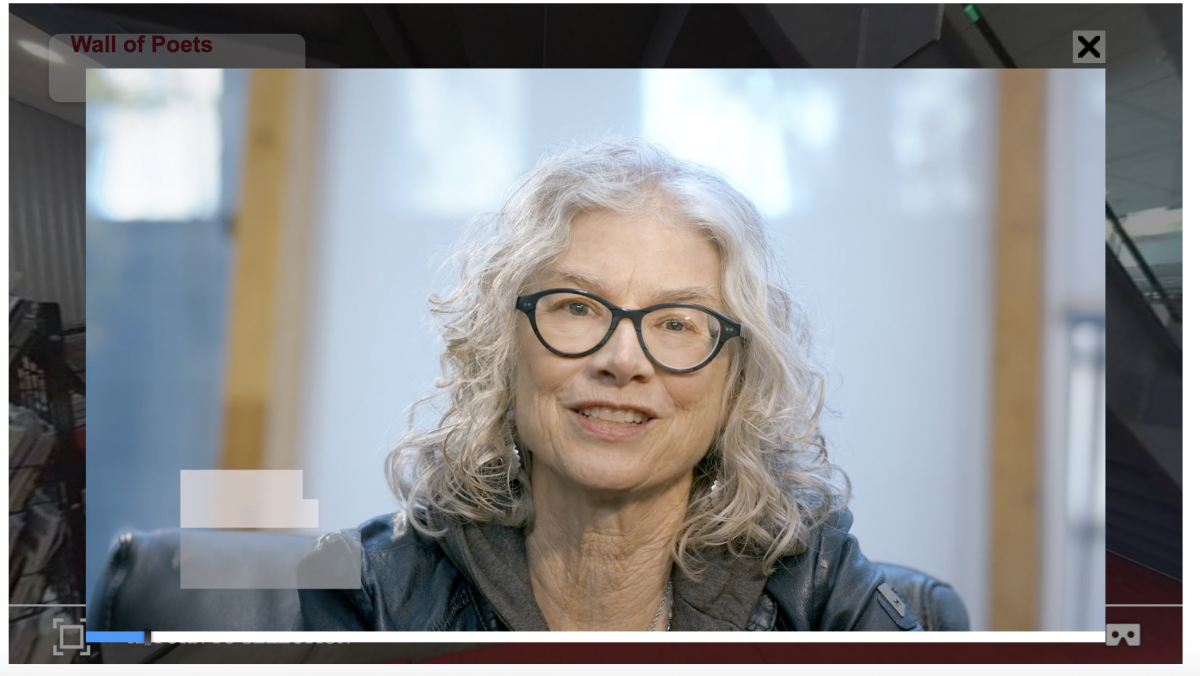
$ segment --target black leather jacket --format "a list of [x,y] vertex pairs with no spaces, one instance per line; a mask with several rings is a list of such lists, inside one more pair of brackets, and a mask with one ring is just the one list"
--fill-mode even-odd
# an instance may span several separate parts
[[[536,606],[525,560],[523,535],[517,529],[473,524],[446,524],[447,535],[434,539],[409,528],[395,536],[392,517],[386,514],[360,525],[362,588],[355,590],[299,590],[301,611],[296,623],[297,630],[343,631],[347,630],[428,631],[548,630],[548,626]],[[847,533],[853,516],[843,511],[822,527],[814,545],[805,554],[782,558],[770,578],[762,576],[759,561],[731,555],[724,549],[707,553],[703,570],[695,581],[675,571],[672,630],[822,630],[909,631],[922,629],[911,609],[886,585],[883,573],[862,555],[855,538]],[[353,534],[341,531],[319,539],[300,567],[300,580],[310,570],[350,551],[346,542]]]

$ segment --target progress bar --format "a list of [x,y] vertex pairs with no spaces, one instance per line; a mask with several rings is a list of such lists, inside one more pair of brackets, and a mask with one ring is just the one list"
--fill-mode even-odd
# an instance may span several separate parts
[[139,631],[89,631],[85,633],[85,643],[145,643],[145,632]]

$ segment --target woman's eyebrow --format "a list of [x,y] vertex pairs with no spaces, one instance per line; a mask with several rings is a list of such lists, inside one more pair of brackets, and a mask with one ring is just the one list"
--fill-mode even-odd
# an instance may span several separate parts
[[607,297],[611,291],[603,281],[598,278],[583,272],[568,270],[554,269],[550,277],[554,286],[562,285],[571,286]]
[[[712,291],[711,287],[689,286],[664,290],[654,295],[647,304],[648,306],[666,302],[694,302],[711,306],[716,303],[716,298]],[[595,293],[603,297],[608,298],[611,292],[606,283],[591,275],[579,271],[565,270],[553,270],[550,278],[555,286],[560,283]]]
[[717,301],[708,287],[683,287],[675,289],[665,290],[655,295],[651,301],[650,305],[666,302],[680,302],[697,303],[711,306]]

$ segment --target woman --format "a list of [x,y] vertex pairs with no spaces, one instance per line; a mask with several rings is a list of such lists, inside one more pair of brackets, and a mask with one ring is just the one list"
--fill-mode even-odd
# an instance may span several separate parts
[[[388,478],[406,511],[369,521],[360,528],[362,588],[357,590],[302,590],[299,628],[313,630],[850,630],[920,630],[912,613],[897,613],[882,574],[860,554],[844,505],[849,485],[827,459],[818,427],[824,381],[807,360],[807,335],[800,309],[789,294],[757,210],[718,175],[635,138],[570,146],[548,156],[510,192],[499,212],[474,220],[461,247],[460,285],[448,298],[432,300],[434,312],[444,317],[441,393],[448,399],[438,428],[411,431],[388,458]],[[301,573],[345,552],[351,534],[323,537],[301,567]]]

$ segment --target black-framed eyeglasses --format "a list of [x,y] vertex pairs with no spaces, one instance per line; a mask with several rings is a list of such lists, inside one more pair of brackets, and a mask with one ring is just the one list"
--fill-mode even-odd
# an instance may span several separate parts
[[639,310],[624,309],[595,294],[577,289],[555,288],[517,297],[516,308],[526,314],[538,339],[551,353],[568,358],[585,357],[601,349],[624,317],[631,320],[643,352],[654,365],[669,373],[687,373],[701,369],[714,359],[728,340],[740,335],[742,326],[714,310],[695,304],[675,302],[659,304]]

